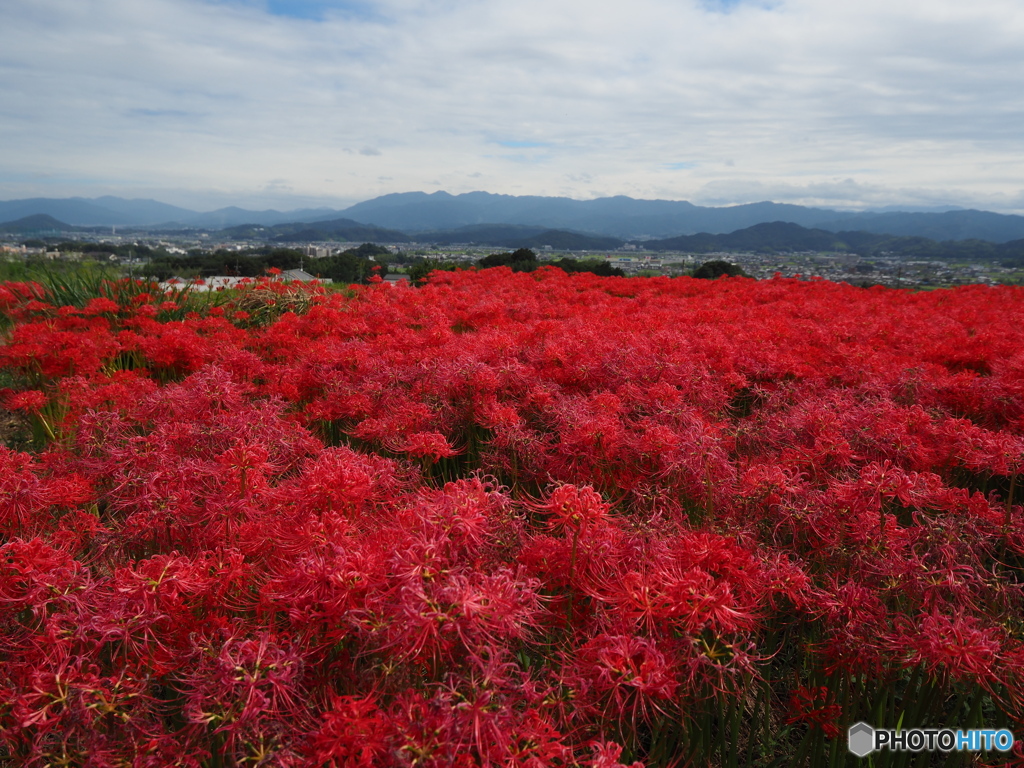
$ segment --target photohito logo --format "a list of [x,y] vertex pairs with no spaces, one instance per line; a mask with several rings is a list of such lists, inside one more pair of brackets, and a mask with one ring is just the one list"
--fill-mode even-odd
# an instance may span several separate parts
[[895,730],[887,729],[876,729],[862,721],[848,728],[848,750],[858,757],[864,757],[873,752],[885,749],[910,752],[933,751],[984,751],[995,750],[1008,753],[1015,741],[1013,733],[1006,729],[983,729],[961,730],[930,728],[919,728]]

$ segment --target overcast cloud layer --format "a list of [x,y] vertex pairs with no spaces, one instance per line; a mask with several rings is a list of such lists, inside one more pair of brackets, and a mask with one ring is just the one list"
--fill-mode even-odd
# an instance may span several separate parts
[[0,11],[0,198],[116,195],[150,197],[189,207],[339,205],[399,191],[497,192],[590,198],[617,194],[719,205],[764,200],[842,207],[958,205],[1024,213],[1024,6],[1017,0],[778,0],[630,0],[302,0],[3,0]]

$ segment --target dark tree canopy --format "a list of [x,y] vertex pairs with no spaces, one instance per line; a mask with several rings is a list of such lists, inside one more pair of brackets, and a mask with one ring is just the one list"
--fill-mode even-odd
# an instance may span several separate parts
[[509,252],[492,254],[479,260],[479,266],[486,268],[502,266],[508,266],[514,271],[531,271],[537,268],[540,264],[536,254],[528,248],[521,248],[513,252]]
[[287,270],[302,268],[310,274],[341,283],[365,283],[373,274],[373,267],[380,267],[377,273],[383,278],[387,273],[387,265],[359,255],[360,250],[380,248],[371,244],[365,244],[354,249],[320,259],[309,258],[299,251],[282,247],[243,252],[219,250],[212,253],[201,251],[191,251],[186,255],[171,255],[154,258],[148,267],[149,273],[162,280],[175,274],[183,277],[221,275],[249,277],[257,277],[265,274],[272,268]]
[[622,270],[613,266],[603,259],[587,259],[579,260],[567,257],[556,260],[545,262],[540,261],[535,252],[527,248],[521,248],[513,252],[509,252],[492,254],[479,260],[479,266],[483,268],[507,266],[516,272],[531,272],[544,265],[556,267],[568,273],[589,272],[602,276],[626,276]]
[[430,258],[420,258],[408,268],[409,278],[413,285],[422,285],[429,274],[435,271],[456,271],[469,268],[469,266],[462,263]]
[[694,272],[692,277],[702,279],[715,279],[722,276],[734,276],[749,277],[740,266],[723,260],[714,260],[701,264]]
[[364,243],[357,247],[346,250],[342,252],[366,259],[372,258],[378,261],[377,257],[386,257],[391,256],[391,252],[388,248],[372,243]]
[[599,276],[606,277],[614,276],[625,277],[625,273],[621,268],[612,266],[609,262],[603,259],[590,259],[578,260],[566,257],[549,263],[551,266],[555,266],[568,273],[589,272]]

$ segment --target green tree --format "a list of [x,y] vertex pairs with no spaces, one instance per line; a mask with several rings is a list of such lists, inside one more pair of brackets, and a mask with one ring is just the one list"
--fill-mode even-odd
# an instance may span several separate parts
[[328,278],[334,282],[350,284],[357,283],[365,283],[372,274],[373,263],[350,252],[346,251],[336,255],[316,261],[316,269],[320,275]]
[[586,272],[590,272],[599,276],[613,276],[624,277],[625,273],[621,268],[615,267],[603,259],[589,259],[579,260],[566,257],[549,263],[559,268],[568,273]]
[[527,248],[521,248],[513,252],[498,253],[489,255],[479,260],[479,265],[483,268],[488,268],[502,266],[507,266],[516,272],[528,272],[537,269],[540,265],[537,255],[531,250]]
[[391,256],[391,252],[385,247],[372,243],[364,243],[355,248],[345,250],[343,253],[354,255],[366,259],[372,259],[377,261],[386,260]]
[[413,285],[419,286],[424,284],[428,275],[432,272],[437,271],[459,271],[467,268],[467,266],[458,262],[446,261],[430,258],[419,260],[413,263],[408,269],[409,278]]
[[716,279],[722,276],[734,276],[749,277],[740,266],[723,260],[714,260],[701,264],[693,273],[693,278],[706,279]]

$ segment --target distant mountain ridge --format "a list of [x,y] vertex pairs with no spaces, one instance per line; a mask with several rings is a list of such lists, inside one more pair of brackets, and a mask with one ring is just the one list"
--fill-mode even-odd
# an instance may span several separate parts
[[472,225],[456,229],[424,232],[412,234],[361,223],[351,219],[341,218],[326,221],[281,224],[268,227],[253,225],[241,225],[218,231],[218,236],[236,240],[264,240],[270,242],[333,241],[391,243],[419,243],[441,245],[468,244],[482,246],[542,249],[546,246],[558,250],[605,250],[618,248],[625,243],[621,239],[539,227],[493,224]]
[[429,243],[440,245],[469,244],[486,246],[541,249],[548,247],[557,250],[612,250],[624,245],[624,240],[612,237],[591,235],[567,230],[552,229],[540,226],[497,224],[481,224],[461,227],[455,229],[423,232],[409,236],[414,242]]
[[316,223],[344,218],[365,226],[420,236],[488,225],[531,227],[544,231],[571,232],[583,236],[636,240],[659,239],[700,233],[725,234],[759,224],[780,221],[832,232],[865,231],[878,234],[927,237],[936,241],[977,239],[1000,243],[1024,238],[1024,216],[961,209],[938,212],[873,212],[855,213],[768,202],[719,207],[703,207],[684,201],[640,200],[622,196],[585,200],[556,197],[499,195],[480,191],[462,194],[411,192],[385,195],[339,211],[330,208],[302,209],[286,212],[274,210],[253,211],[231,206],[203,213],[150,200],[127,200],[115,197],[51,199],[41,198],[0,202],[0,224],[40,213],[79,227],[111,226],[221,230],[243,225],[258,227]]
[[909,259],[970,260],[980,259],[1024,264],[1024,239],[997,243],[979,240],[945,240],[941,242],[918,236],[902,236],[860,231],[831,232],[821,229],[811,229],[787,222],[772,222],[759,224],[727,234],[702,233],[644,242],[644,248],[655,251],[677,251],[696,254],[743,252],[766,253],[829,252],[870,257],[886,256]]
[[266,226],[292,222],[306,222],[339,217],[339,212],[330,208],[302,209],[286,212],[273,210],[253,211],[235,207],[229,207],[202,213],[148,199],[129,199],[107,196],[92,199],[82,198],[37,198],[7,201],[0,201],[0,223],[17,220],[31,215],[46,214],[75,227],[143,227],[177,229],[193,228],[218,229],[244,224],[254,224]]
[[348,218],[336,218],[331,220],[312,222],[291,222],[268,226],[245,224],[219,230],[217,234],[222,237],[238,240],[266,240],[272,242],[328,241],[338,241],[351,242],[359,241],[380,243],[409,242],[410,238],[404,233],[358,222]]
[[641,200],[621,196],[582,201],[559,197],[515,196],[476,192],[454,195],[444,192],[426,193],[414,192],[387,195],[355,205],[344,211],[345,215],[358,221],[414,232],[449,229],[481,224],[516,224],[582,232],[627,239],[661,237],[705,231],[713,233],[727,232],[766,221],[785,220],[811,227],[821,220],[842,218],[844,213],[773,203],[760,203],[724,208],[705,208],[685,201]]
[[387,195],[349,207],[343,214],[355,220],[410,232],[450,229],[487,223],[535,226],[615,237],[625,240],[654,239],[701,233],[725,234],[759,224],[780,221],[831,231],[863,231],[904,236],[925,236],[938,241],[976,239],[999,243],[1024,238],[1024,216],[961,209],[941,212],[913,212],[855,213],[768,202],[722,207],[701,207],[685,201],[639,200],[621,196],[582,201],[569,198],[497,195],[483,192],[461,194],[412,192]]
[[[675,251],[694,254],[749,252],[764,253],[819,252],[873,257],[938,260],[989,260],[1024,269],[1024,238],[998,243],[976,239],[939,241],[919,236],[902,236],[860,231],[831,232],[823,229],[807,228],[788,222],[777,221],[758,224],[728,233],[702,233],[645,241],[642,248],[653,251]],[[250,241],[261,240],[268,244],[331,241],[393,243],[472,244],[500,249],[530,248],[542,251],[546,246],[563,251],[609,251],[623,245],[623,240],[568,231],[516,225],[473,225],[450,230],[413,234],[363,224],[351,219],[340,218],[322,222],[281,224],[273,226],[243,225],[217,231],[218,238]],[[20,235],[50,236],[91,230],[72,227],[45,214],[37,214],[0,225],[0,233]]]
[[788,222],[778,221],[758,224],[729,233],[718,234],[701,233],[647,241],[643,244],[646,249],[656,251],[681,251],[691,253],[736,252],[791,252],[810,251],[863,252],[890,240],[893,236],[864,232],[845,232],[837,233],[815,228],[807,228]]

